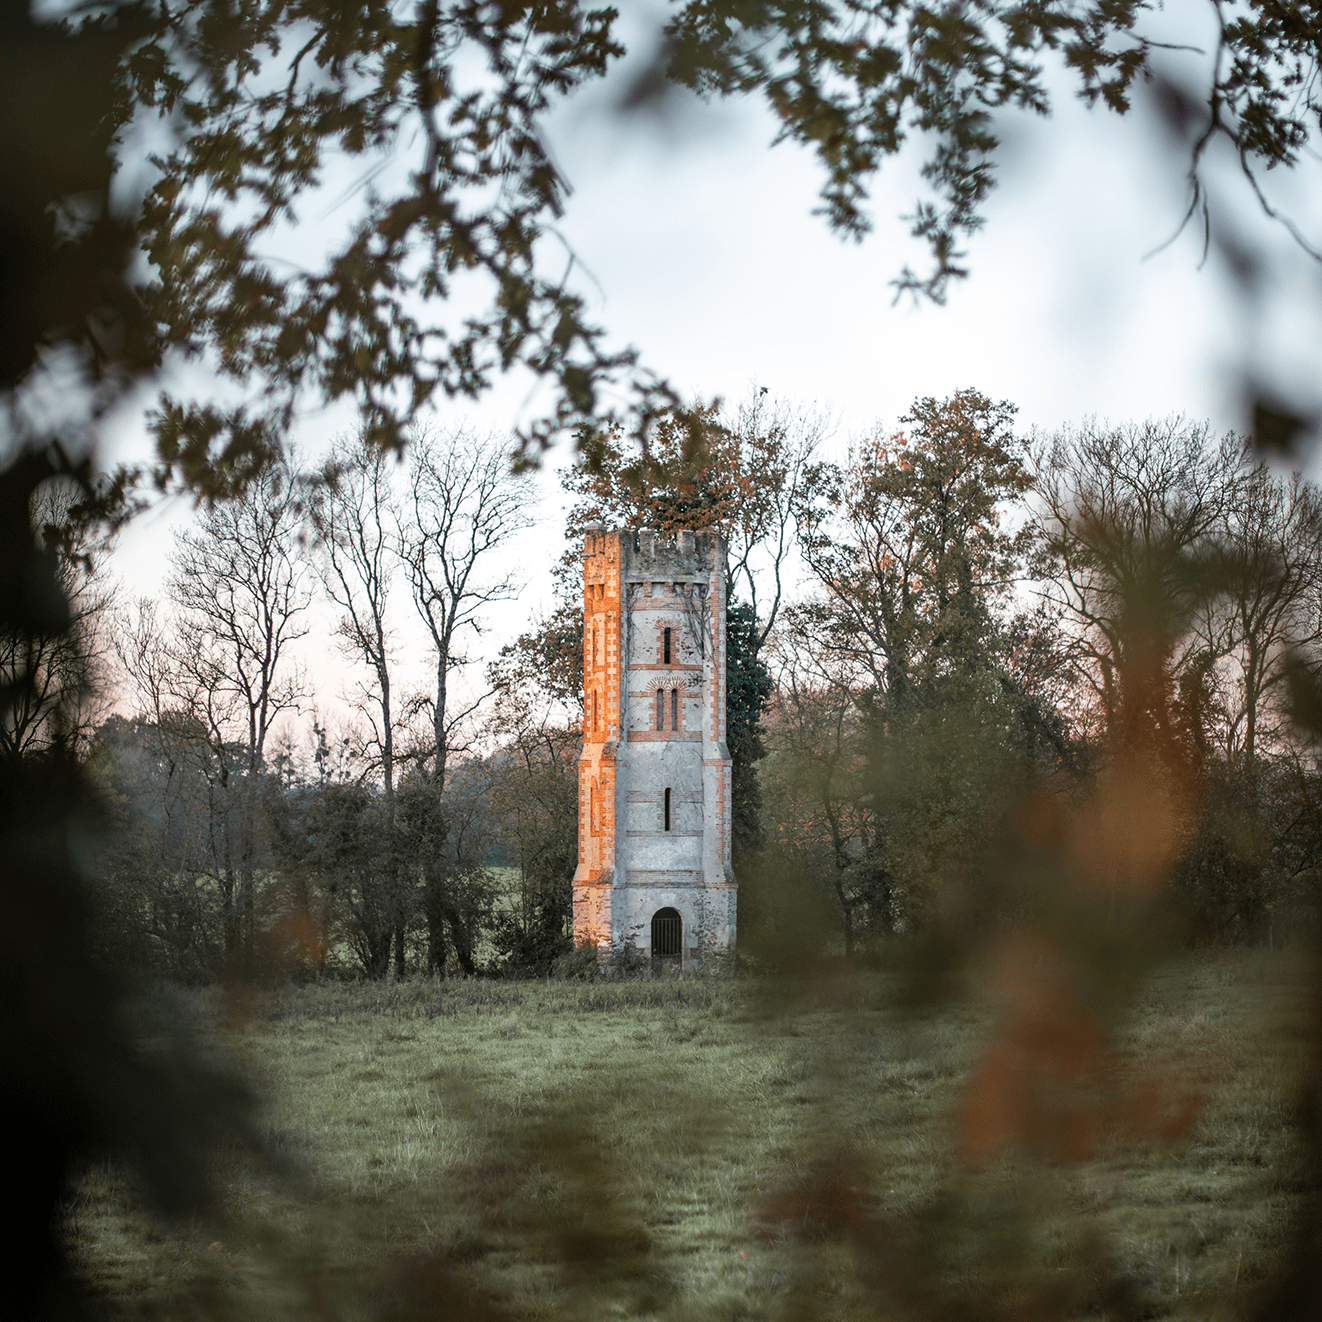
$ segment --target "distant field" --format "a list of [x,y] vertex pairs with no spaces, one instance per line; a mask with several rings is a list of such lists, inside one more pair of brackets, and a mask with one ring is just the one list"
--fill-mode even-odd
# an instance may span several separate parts
[[1058,1167],[1007,1157],[972,1172],[955,1152],[952,1119],[979,1043],[980,1013],[962,1007],[912,1021],[890,1009],[884,979],[860,978],[836,1008],[813,1008],[742,981],[678,978],[631,982],[328,984],[273,993],[229,1042],[268,1098],[267,1137],[291,1172],[277,1178],[236,1157],[227,1165],[224,1224],[165,1227],[147,1220],[114,1170],[98,1169],[81,1186],[68,1232],[90,1281],[132,1314],[270,1319],[549,1318],[604,1322],[639,1316],[694,1319],[877,1318],[888,1282],[921,1261],[934,1302],[947,1301],[950,1316],[1021,1317],[1029,1300],[1055,1299],[1055,1316],[1234,1317],[1275,1261],[1300,1195],[1293,1126],[1303,1043],[1298,969],[1290,956],[1232,952],[1184,959],[1150,983],[1121,1045],[1141,1061],[1157,1050],[1180,1062],[1207,1100],[1190,1134],[1171,1145],[1112,1143],[1103,1160]]

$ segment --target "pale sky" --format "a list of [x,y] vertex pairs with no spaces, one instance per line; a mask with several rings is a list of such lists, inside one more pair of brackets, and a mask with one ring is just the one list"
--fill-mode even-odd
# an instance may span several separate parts
[[[1218,174],[1220,212],[1267,262],[1256,305],[1237,292],[1214,257],[1200,269],[1202,233],[1192,226],[1157,253],[1175,231],[1188,200],[1180,160],[1161,147],[1161,130],[1141,99],[1128,119],[1086,110],[1059,94],[1052,120],[1007,119],[1001,185],[986,209],[987,225],[968,247],[972,278],[954,288],[945,307],[893,305],[889,283],[906,260],[922,262],[897,217],[912,208],[917,158],[888,163],[874,190],[875,233],[861,245],[838,239],[812,214],[820,176],[809,154],[788,144],[768,151],[775,125],[757,102],[702,106],[688,99],[665,125],[602,114],[631,72],[626,66],[607,85],[560,112],[548,128],[554,155],[574,189],[559,232],[576,255],[578,282],[594,318],[684,392],[739,401],[757,383],[781,401],[816,405],[837,421],[834,447],[877,422],[892,426],[914,398],[972,387],[1017,404],[1023,429],[1051,430],[1092,415],[1118,422],[1179,412],[1222,429],[1245,430],[1239,373],[1244,363],[1302,404],[1322,403],[1322,269],[1260,215],[1230,169]],[[493,642],[515,636],[548,597],[547,567],[559,551],[558,500],[548,471],[542,529],[514,552],[530,583],[523,599],[494,618]],[[130,590],[154,591],[162,575],[169,528],[188,516],[177,503],[140,519],[115,559]],[[480,407],[443,406],[440,420],[505,431],[537,407],[521,382],[508,382]],[[1271,181],[1314,243],[1322,245],[1322,172],[1314,155],[1300,177]],[[352,418],[322,415],[305,422],[300,444],[313,452]],[[141,431],[127,419],[116,431],[113,453],[141,453]],[[1184,3],[1165,10],[1166,23],[1208,8]],[[325,639],[308,656],[324,668]]]

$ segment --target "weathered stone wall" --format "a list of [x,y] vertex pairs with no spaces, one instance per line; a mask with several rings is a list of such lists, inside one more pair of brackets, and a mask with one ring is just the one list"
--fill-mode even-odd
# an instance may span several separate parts
[[629,945],[650,952],[652,916],[661,908],[675,908],[683,918],[685,962],[734,947],[736,928],[736,891],[730,865],[730,756],[725,741],[725,549],[719,537],[710,533],[608,532],[594,528],[586,533],[584,549],[584,746],[580,761],[579,856],[574,882],[575,940],[602,948]]

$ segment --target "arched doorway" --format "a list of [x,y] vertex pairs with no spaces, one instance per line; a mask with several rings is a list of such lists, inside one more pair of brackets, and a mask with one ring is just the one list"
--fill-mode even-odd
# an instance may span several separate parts
[[670,907],[659,909],[653,916],[651,926],[651,951],[653,960],[682,959],[683,947],[683,920],[678,911]]

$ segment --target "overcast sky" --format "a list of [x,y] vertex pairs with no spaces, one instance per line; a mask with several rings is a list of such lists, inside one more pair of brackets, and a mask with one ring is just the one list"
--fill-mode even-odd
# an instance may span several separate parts
[[[552,151],[573,189],[560,232],[576,259],[576,278],[595,318],[685,393],[737,401],[756,384],[790,403],[816,403],[836,421],[835,447],[877,422],[892,426],[916,396],[943,396],[968,385],[1017,404],[1023,428],[1049,430],[1093,416],[1122,422],[1178,412],[1225,429],[1245,429],[1241,375],[1245,366],[1301,403],[1322,399],[1322,270],[1258,213],[1229,168],[1220,170],[1219,215],[1264,262],[1256,303],[1238,291],[1214,257],[1200,268],[1202,234],[1192,225],[1171,242],[1188,200],[1180,166],[1142,96],[1128,119],[1086,110],[1059,94],[1052,119],[1007,118],[1001,184],[986,210],[987,226],[968,246],[972,278],[954,287],[945,307],[894,304],[890,283],[905,261],[921,262],[899,219],[917,195],[916,158],[889,163],[874,189],[875,233],[861,245],[839,239],[813,214],[820,176],[810,154],[789,144],[768,150],[775,126],[757,102],[702,106],[687,98],[661,123],[604,113],[632,73],[627,63],[613,81],[560,112],[549,126]],[[187,515],[177,504],[147,515],[127,537],[116,561],[129,587],[151,591],[160,581],[170,528]],[[526,597],[496,620],[498,636],[512,636],[544,599],[558,516],[552,475],[543,512],[550,526],[519,552],[531,582]],[[523,382],[511,382],[479,407],[446,407],[442,419],[505,431],[538,406]],[[1279,197],[1322,244],[1322,191],[1315,157],[1302,178],[1274,181]],[[324,414],[307,420],[300,442],[312,451],[352,419]],[[117,432],[115,453],[135,452],[142,433],[130,425]],[[1197,3],[1167,8],[1168,23],[1209,10]],[[1198,57],[1184,56],[1191,77]]]

